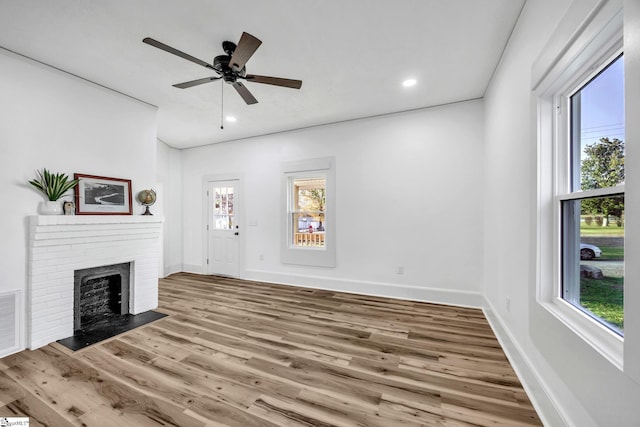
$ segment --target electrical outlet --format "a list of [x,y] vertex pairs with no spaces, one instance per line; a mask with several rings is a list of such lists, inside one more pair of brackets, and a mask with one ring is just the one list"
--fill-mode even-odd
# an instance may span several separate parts
[[262,254],[259,255],[259,260],[262,261],[264,260],[264,255]]
[[398,266],[396,272],[398,273],[396,274],[403,275],[404,273],[404,266]]

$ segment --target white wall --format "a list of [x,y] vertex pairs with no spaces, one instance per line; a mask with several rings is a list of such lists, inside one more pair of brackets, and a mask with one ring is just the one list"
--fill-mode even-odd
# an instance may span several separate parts
[[[638,426],[637,406],[640,401],[640,385],[607,361],[536,302],[536,220],[537,200],[536,101],[531,90],[531,68],[571,3],[567,0],[529,0],[526,5],[486,96],[485,150],[485,272],[484,291],[488,316],[493,320],[502,339],[548,425],[597,426]],[[636,55],[640,44],[625,36],[625,56]],[[640,65],[636,59],[633,66],[626,68],[627,79],[636,79],[640,72]],[[592,0],[577,0],[586,3],[598,3]],[[627,163],[629,169],[640,166]],[[508,309],[507,296],[511,302]],[[628,107],[630,97],[627,91]],[[638,14],[638,6],[633,13]]]
[[[132,179],[133,194],[142,189],[152,187],[156,178],[156,109],[147,105],[0,49],[0,95],[0,179],[4,206],[0,214],[0,293],[16,290],[22,291],[23,300],[27,282],[27,217],[37,214],[38,203],[45,198],[26,182],[34,177],[35,170],[43,168],[72,175],[76,172],[96,175]],[[134,201],[134,209],[140,208]],[[19,309],[24,314],[24,306]]]
[[173,273],[183,271],[182,262],[183,247],[182,242],[182,212],[183,208],[182,195],[182,164],[181,151],[169,146],[158,139],[157,146],[157,182],[154,188],[157,194],[157,202],[151,209],[152,214],[164,216],[163,243],[163,260],[161,264],[160,278]]
[[[203,199],[203,176],[242,176],[243,190],[244,223],[241,231],[243,252],[242,276],[247,278],[393,296],[481,306],[480,292],[483,275],[482,250],[483,101],[470,101],[446,106],[324,126],[191,149],[183,150],[184,270],[201,273],[206,271],[203,261],[206,251],[203,239],[205,220],[202,213]],[[336,157],[337,268],[308,268],[280,263],[281,216],[281,162],[327,157]],[[403,276],[396,273],[398,266],[404,266]],[[246,226],[249,219],[258,226]]]

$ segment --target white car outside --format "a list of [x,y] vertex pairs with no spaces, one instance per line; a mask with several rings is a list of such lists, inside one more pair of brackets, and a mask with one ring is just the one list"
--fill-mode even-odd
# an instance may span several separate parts
[[602,252],[600,248],[594,245],[582,243],[580,245],[580,260],[590,260],[596,258],[601,258]]

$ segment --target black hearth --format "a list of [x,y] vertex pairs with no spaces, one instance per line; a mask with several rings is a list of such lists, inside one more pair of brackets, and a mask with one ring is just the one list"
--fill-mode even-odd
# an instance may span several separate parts
[[76,270],[74,274],[74,335],[57,342],[74,351],[81,349],[166,316],[167,315],[150,310],[139,314],[130,314],[129,307],[131,268],[131,263],[120,264]]

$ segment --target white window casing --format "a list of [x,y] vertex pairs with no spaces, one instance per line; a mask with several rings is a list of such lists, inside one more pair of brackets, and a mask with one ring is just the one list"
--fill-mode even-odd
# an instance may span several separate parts
[[[609,188],[576,192],[569,191],[570,146],[569,141],[569,97],[573,91],[621,52],[623,28],[621,1],[593,1],[589,4],[591,12],[584,12],[582,20],[570,19],[565,22],[575,26],[571,28],[560,28],[552,39],[546,52],[534,65],[532,71],[532,88],[537,101],[538,185],[537,252],[537,271],[536,290],[537,302],[566,326],[619,369],[623,369],[624,339],[561,298],[562,262],[561,202],[591,197],[624,194],[624,184]],[[583,8],[587,6],[586,2],[575,2],[572,8]],[[576,10],[574,16],[580,16]]]
[[[335,157],[321,158],[282,163],[282,195],[281,200],[282,212],[281,216],[282,222],[280,237],[281,241],[281,263],[317,267],[336,267],[336,204]],[[325,182],[326,199],[324,229],[324,246],[299,246],[293,244],[293,198],[292,184],[295,179],[323,178]]]

